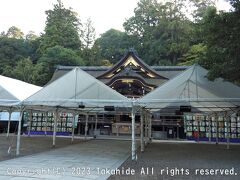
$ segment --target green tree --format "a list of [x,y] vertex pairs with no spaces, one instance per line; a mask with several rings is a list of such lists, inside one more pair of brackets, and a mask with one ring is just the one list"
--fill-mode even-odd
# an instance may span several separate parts
[[6,36],[1,36],[0,39],[0,74],[3,73],[4,70],[6,66],[14,67],[18,61],[24,58],[31,56],[32,48],[29,43],[29,42],[22,39],[9,38]]
[[33,41],[37,39],[39,37],[33,32],[35,31],[29,31],[27,35],[26,33],[25,39],[28,41]]
[[194,64],[196,63],[201,64],[204,60],[205,62],[206,56],[207,46],[201,43],[199,44],[197,44],[190,47],[189,51],[185,54],[183,56],[179,61],[181,61],[177,64],[180,65],[189,66]]
[[101,60],[103,59],[101,55],[100,47],[96,44],[94,44],[90,49],[88,48],[84,48],[81,53],[81,55],[85,65],[93,66],[94,65],[101,65]]
[[74,50],[79,50],[81,47],[80,35],[79,35],[81,23],[77,16],[77,14],[71,10],[65,8],[60,0],[58,0],[58,3],[54,5],[54,6],[53,10],[50,10],[46,11],[47,19],[46,23],[45,32],[42,36],[40,45],[39,50],[42,54],[43,54],[45,50],[51,47],[58,46],[56,45],[60,46]]
[[82,44],[80,39],[80,35],[82,35],[81,28],[80,30],[81,25],[80,21],[77,16],[77,14],[70,9],[66,9],[61,1],[62,0],[58,0],[58,3],[54,5],[53,10],[46,11],[47,19],[46,23],[45,32],[41,37],[36,39],[37,40],[32,42],[35,48],[39,43],[39,46],[36,55],[37,63],[42,65],[44,68],[43,74],[45,74],[42,83],[47,83],[50,79],[57,65],[79,65],[84,64],[82,58],[81,59],[82,53],[81,48]]
[[204,15],[209,7],[215,7],[215,2],[216,4],[217,0],[190,0],[190,4],[191,4],[194,10],[192,11],[192,15],[194,19],[195,22],[199,22],[204,16]]
[[39,64],[33,64],[31,59],[29,58],[24,58],[17,62],[16,66],[14,67],[7,66],[4,70],[3,75],[4,75],[27,82],[33,84],[42,85],[41,80],[42,82],[43,73],[42,75],[43,67]]
[[[38,68],[40,73],[40,66],[36,65],[35,66],[36,61],[39,56],[37,54],[37,50],[39,46],[39,38],[31,31],[26,35],[24,40],[24,34],[21,32],[22,31],[14,26],[12,26],[5,34],[5,32],[0,35],[0,73],[4,75],[6,75],[10,77],[15,78],[28,82],[32,83],[36,83],[37,81],[36,82],[37,74],[34,80],[32,77],[33,73],[36,72],[36,68]],[[38,77],[42,77],[39,74]]]
[[93,23],[91,19],[89,18],[88,18],[86,23],[84,23],[83,31],[83,35],[82,36],[84,49],[89,49],[93,46],[95,39],[96,34],[95,29],[93,26]]
[[15,26],[13,26],[9,28],[6,34],[7,37],[12,38],[19,39],[23,39],[24,34],[20,29]]
[[83,65],[84,63],[81,57],[74,51],[70,49],[59,46],[55,46],[47,49],[46,50],[42,57],[39,59],[38,63],[40,63],[44,68],[44,69],[43,73],[46,74],[46,77],[44,78],[45,82],[43,82],[43,84],[48,82],[52,76],[54,72],[57,65],[63,65],[70,66]]
[[105,66],[113,66],[113,65],[110,61],[105,59],[106,60],[101,60],[100,65]]
[[218,77],[222,77],[233,82],[240,83],[240,58],[239,54],[240,48],[240,34],[239,36],[240,28],[240,1],[236,0],[231,1],[233,7],[233,11],[229,12],[223,12],[217,13],[216,9],[210,8],[203,20],[203,25],[205,41],[207,48],[206,59],[202,63],[202,65],[209,69],[209,78],[214,79]]
[[83,47],[81,53],[82,58],[84,61],[86,65],[99,65],[100,62],[99,62],[101,58],[101,54],[99,46],[96,44],[95,43],[95,35],[96,37],[95,29],[93,26],[93,24],[90,18],[88,18],[86,23],[84,23],[83,31],[82,33],[82,37]]
[[96,40],[94,46],[98,47],[100,48],[101,56],[103,59],[107,59],[108,60],[112,63],[115,63],[120,60],[125,53],[128,48],[129,50],[129,42],[126,33],[114,29],[110,29],[101,35],[101,37]]
[[178,59],[188,50],[189,46],[189,32],[190,30],[189,25],[189,21],[188,21],[184,12],[182,12],[185,8],[183,0],[179,0],[181,1],[177,1],[167,2],[165,5],[167,9],[168,14],[167,15],[167,30],[169,39],[167,41],[168,53],[168,57],[169,57],[172,64],[176,64]]
[[143,59],[146,59],[147,63],[154,65],[158,65],[164,63],[168,60],[172,64],[176,64],[178,59],[188,50],[189,44],[189,36],[191,28],[190,23],[182,11],[185,9],[183,1],[169,1],[165,3],[160,3],[156,0],[140,0],[140,1],[134,11],[134,16],[130,18],[124,23],[124,27],[127,33],[135,39],[133,42],[138,42],[139,46],[135,44],[135,47]]

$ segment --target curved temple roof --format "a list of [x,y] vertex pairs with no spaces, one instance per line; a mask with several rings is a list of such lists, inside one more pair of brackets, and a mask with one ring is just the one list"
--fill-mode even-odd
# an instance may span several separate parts
[[125,67],[130,63],[137,67],[140,67],[143,71],[144,72],[149,75],[150,78],[154,78],[169,79],[160,75],[153,69],[141,60],[135,53],[136,52],[129,50],[126,54],[121,60],[108,70],[96,78],[98,78],[98,79],[111,77],[111,73],[112,74],[117,71],[123,66]]

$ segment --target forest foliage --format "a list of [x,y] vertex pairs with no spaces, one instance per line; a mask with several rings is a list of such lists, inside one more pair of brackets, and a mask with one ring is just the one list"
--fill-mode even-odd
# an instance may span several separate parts
[[127,19],[123,24],[124,32],[115,29],[111,29],[102,34],[96,39],[95,29],[93,23],[90,19],[83,23],[80,19],[77,13],[70,9],[65,8],[61,1],[58,0],[52,9],[46,11],[46,26],[43,33],[39,36],[35,35],[32,31],[25,35],[18,27],[13,26],[9,28],[7,32],[2,32],[0,36],[0,74],[19,79],[31,83],[43,86],[51,79],[57,65],[85,66],[109,66],[119,61],[129,48],[134,48],[140,57],[149,65],[191,65],[197,62],[209,70],[209,78],[213,80],[218,77],[222,77],[235,83],[240,83],[240,61],[239,57],[240,47],[240,4],[238,0],[229,0],[233,8],[228,12],[217,12],[214,0],[180,0],[178,1],[170,0],[163,3],[156,0],[139,0],[133,16]]

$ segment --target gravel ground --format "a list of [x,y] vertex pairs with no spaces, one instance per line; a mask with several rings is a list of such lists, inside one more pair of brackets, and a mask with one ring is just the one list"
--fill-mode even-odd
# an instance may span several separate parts
[[[36,136],[32,137],[22,136],[21,137],[20,156],[24,156],[42,152],[51,150],[52,148],[52,136]],[[7,139],[5,134],[0,134],[0,161],[9,159],[16,158],[16,140],[18,138],[14,135],[12,135]],[[73,143],[71,143],[71,139],[70,138],[56,137],[56,148],[66,147],[67,146],[78,143],[83,142],[83,140],[76,139],[75,138]],[[9,154],[7,153],[10,145],[12,146],[11,149],[11,153]]]
[[[125,161],[119,169],[125,168],[125,170],[128,168],[135,170],[135,175],[112,175],[109,180],[127,179],[131,180],[146,179],[156,180],[163,179],[205,179],[213,180],[224,179],[233,179],[240,180],[240,145],[232,145],[229,150],[226,149],[226,145],[206,144],[198,143],[152,143],[147,146],[144,153],[138,152],[138,158],[137,162],[133,162],[130,157]],[[231,173],[234,169],[234,175],[199,175],[200,172],[196,169],[204,169],[206,174],[208,170],[215,169],[229,169]],[[145,173],[147,173],[147,168],[149,168],[149,174],[141,175],[142,168],[144,168]],[[195,174],[197,170],[198,175]]]

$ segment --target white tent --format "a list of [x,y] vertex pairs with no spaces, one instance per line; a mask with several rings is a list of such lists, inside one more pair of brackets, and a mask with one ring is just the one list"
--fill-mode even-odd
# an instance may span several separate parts
[[1,112],[0,115],[1,116],[0,120],[8,120],[7,135],[8,138],[9,134],[10,126],[10,122],[11,120],[15,120],[19,121],[20,117],[20,113],[18,112],[12,112],[14,111],[18,111],[17,108],[18,103],[20,103],[20,102],[28,97],[41,89],[41,87],[34,85],[18,80],[3,76],[0,75],[0,106],[1,110],[6,110],[9,112]]
[[[47,111],[55,111],[53,138],[53,146],[55,146],[57,120],[59,117],[59,111],[77,111],[96,112],[103,111],[104,106],[125,107],[131,107],[131,101],[124,96],[120,94],[103,83],[82,70],[77,67],[58,79],[54,81],[39,91],[28,98],[21,102],[21,115],[23,114],[23,110],[26,109],[38,110]],[[16,150],[17,155],[19,154],[20,142],[20,137],[21,127],[19,124],[18,129],[17,152]],[[85,132],[85,136],[86,138],[87,126],[88,117],[86,121]],[[72,138],[73,140],[74,133],[72,133]]]
[[18,80],[3,76],[0,75],[0,106],[4,107],[13,105],[27,98],[28,97],[41,89],[41,87],[34,85]]
[[168,106],[175,106],[188,105],[197,108],[202,111],[219,111],[228,110],[231,108],[235,108],[240,106],[240,87],[237,86],[229,82],[225,81],[221,78],[216,79],[215,81],[211,81],[206,78],[208,71],[200,66],[196,64],[191,67],[182,73],[178,76],[165,83],[154,90],[139,100],[138,102],[143,106],[154,109],[154,108],[159,109],[164,108]]
[[104,84],[79,68],[77,67],[71,71],[60,78],[56,80],[39,91],[23,101],[22,101],[21,105],[27,108],[34,109],[34,108],[43,109],[60,107],[63,108],[77,108],[80,106],[85,106],[85,108],[102,108],[106,105],[116,106],[121,107],[126,107],[131,105],[129,100],[125,97],[109,87]]

